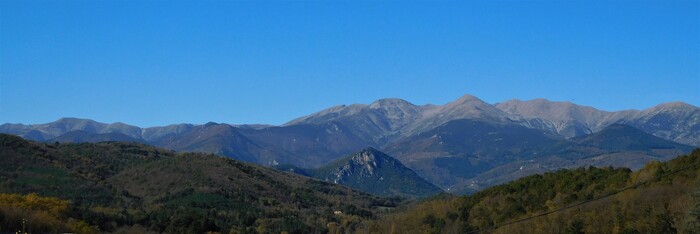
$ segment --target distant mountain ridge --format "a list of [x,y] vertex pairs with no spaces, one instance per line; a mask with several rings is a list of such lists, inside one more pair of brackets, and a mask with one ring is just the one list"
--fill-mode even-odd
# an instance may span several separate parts
[[508,114],[489,104],[471,95],[465,95],[452,102],[442,105],[426,105],[418,106],[404,100],[394,98],[378,100],[369,105],[359,104],[337,106],[287,122],[285,126],[304,124],[318,124],[333,121],[345,123],[349,126],[357,127],[356,133],[370,136],[374,142],[380,144],[392,141],[399,138],[416,134],[434,128],[451,120],[460,119],[476,119],[494,121],[508,121]]
[[[267,166],[289,164],[303,168],[319,168],[352,153],[370,147],[376,148],[393,156],[426,180],[442,188],[460,189],[466,187],[477,189],[534,173],[588,163],[592,165],[637,167],[651,160],[665,160],[672,156],[689,152],[690,145],[700,145],[700,108],[682,102],[666,103],[641,111],[633,110],[610,112],[566,102],[554,102],[543,99],[526,101],[514,100],[492,105],[470,95],[465,95],[452,102],[442,105],[416,105],[398,98],[381,99],[369,104],[340,105],[295,119],[281,126],[259,125],[235,125],[219,123],[209,123],[201,125],[179,124],[159,127],[141,128],[121,123],[107,124],[85,119],[63,118],[51,123],[31,125],[13,124],[0,124],[0,133],[15,134],[31,140],[69,142],[126,141],[140,142],[179,151],[214,153]],[[609,134],[603,131],[612,126],[618,126],[618,133],[627,134],[622,138],[595,138]],[[624,144],[614,147],[618,142],[612,139],[623,140]],[[665,148],[653,148],[659,143]]]
[[51,139],[47,140],[47,142],[57,142],[61,143],[78,142],[90,142],[92,143],[108,141],[131,142],[138,142],[143,143],[143,140],[134,138],[121,133],[113,133],[115,132],[107,133],[92,133],[81,130],[75,130]]
[[700,108],[683,102],[664,103],[641,111],[633,110],[610,112],[598,110],[592,107],[576,105],[570,102],[554,102],[543,99],[535,99],[529,101],[511,100],[503,103],[495,104],[498,108],[512,115],[528,119],[541,119],[547,121],[550,128],[565,137],[573,137],[597,132],[612,124],[621,123],[635,127],[662,138],[690,145],[700,146]]
[[[492,105],[470,95],[465,95],[454,101],[443,105],[415,105],[407,101],[396,98],[381,99],[369,104],[342,105],[329,108],[310,115],[297,118],[281,126],[265,125],[230,125],[239,129],[254,130],[301,125],[320,125],[326,123],[336,123],[353,129],[348,129],[353,135],[363,137],[363,141],[371,142],[376,145],[382,145],[399,138],[417,134],[434,128],[451,120],[464,119],[499,122],[510,121],[532,128],[544,130],[568,138],[597,132],[614,123],[620,123],[636,127],[654,135],[681,143],[700,146],[700,108],[683,102],[664,103],[642,111],[632,110],[609,112],[568,102],[557,102],[544,99],[536,99],[525,101],[515,99]],[[140,140],[151,142],[160,141],[164,136],[181,134],[191,130],[196,124],[178,124],[156,127],[142,128],[118,122],[110,124],[100,123],[93,120],[73,118],[62,118],[51,123],[28,125],[7,123],[0,126],[0,132],[17,135],[33,140],[44,141],[52,139],[72,131],[83,131],[89,133],[119,133]]]
[[622,123],[639,128],[656,136],[686,144],[700,146],[700,108],[686,103],[678,102],[664,103],[642,111],[630,110],[611,112],[599,110],[592,107],[577,105],[570,102],[556,102],[543,99],[536,99],[528,101],[512,100],[492,105],[470,95],[465,95],[454,101],[443,105],[416,105],[401,99],[381,99],[368,105],[359,104],[335,106],[288,122],[285,126],[301,124],[317,124],[333,121],[344,122],[360,128],[356,132],[371,136],[379,144],[389,142],[399,138],[414,135],[434,128],[451,120],[469,119],[492,122],[515,122],[526,127],[535,128],[568,138],[597,132],[614,123]]
[[13,124],[6,124],[0,125],[0,133],[17,135],[29,140],[42,141],[77,142],[122,141],[140,142],[179,151],[214,153],[249,162],[253,162],[263,165],[271,165],[281,163],[289,163],[300,166],[309,167],[316,167],[332,161],[345,154],[370,146],[377,146],[377,144],[354,135],[349,128],[342,124],[333,122],[322,124],[302,124],[282,127],[265,125],[234,125],[211,122],[203,125],[183,124],[177,124],[159,127],[140,128],[122,123],[106,124],[87,119],[69,118],[62,118],[50,123],[33,125]]

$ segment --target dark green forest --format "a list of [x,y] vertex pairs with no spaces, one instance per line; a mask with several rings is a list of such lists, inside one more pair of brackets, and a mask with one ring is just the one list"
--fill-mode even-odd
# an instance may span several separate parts
[[[14,232],[22,229],[23,218],[26,230],[33,233],[56,232],[74,232],[83,233],[106,232],[229,233],[324,233],[335,230],[352,230],[364,220],[377,218],[378,207],[395,207],[400,200],[393,198],[381,198],[340,186],[213,155],[186,153],[179,154],[141,144],[109,142],[102,143],[48,144],[32,142],[11,135],[0,135],[0,193],[17,201],[0,203],[0,231]],[[23,205],[25,199],[47,199],[60,203],[60,209],[50,210]]]
[[52,233],[65,232],[88,233],[110,232],[119,233],[203,233],[208,232],[231,233],[697,233],[700,228],[700,191],[698,184],[700,169],[700,149],[666,162],[651,162],[638,172],[622,168],[587,168],[567,169],[528,177],[486,189],[468,196],[442,194],[421,200],[407,201],[396,198],[382,198],[334,184],[213,155],[193,153],[177,153],[141,144],[116,142],[52,144],[39,143],[8,135],[0,135],[0,232],[13,232],[24,230],[33,233]]

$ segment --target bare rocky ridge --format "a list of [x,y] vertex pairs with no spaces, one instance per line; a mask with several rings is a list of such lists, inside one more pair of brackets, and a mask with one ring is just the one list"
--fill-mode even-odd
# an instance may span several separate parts
[[[700,145],[700,108],[681,102],[664,103],[642,111],[634,110],[629,110],[613,112],[602,111],[588,106],[581,106],[568,102],[555,102],[542,99],[536,99],[528,101],[512,100],[502,103],[496,104],[497,107],[513,116],[528,119],[540,119],[545,121],[561,135],[568,138],[597,132],[614,123],[623,123],[643,130],[656,136],[681,143],[698,146]],[[546,126],[541,128],[546,129]]]
[[340,122],[357,129],[358,135],[369,136],[377,143],[384,143],[432,129],[449,121],[459,119],[476,119],[496,122],[509,120],[508,114],[489,104],[471,95],[465,95],[454,101],[443,105],[415,105],[404,100],[395,98],[378,100],[369,105],[359,104],[337,106],[303,117],[287,122],[285,126],[304,124],[318,124],[333,121]]
[[638,113],[631,118],[619,122],[630,125],[665,139],[696,146],[700,146],[700,108],[681,102],[673,102],[658,105],[652,108],[647,109]]
[[436,194],[443,191],[419,176],[413,171],[403,165],[400,161],[389,156],[375,149],[370,147],[357,152],[317,169],[312,169],[302,170],[302,172],[327,182],[346,185],[350,187],[377,195],[388,196],[419,197],[423,197]]
[[[609,112],[568,102],[559,102],[537,99],[527,101],[513,100],[492,105],[470,95],[465,95],[454,101],[443,105],[416,105],[398,98],[381,99],[369,104],[359,104],[335,106],[319,112],[293,120],[280,127],[286,127],[298,125],[320,125],[331,123],[348,128],[349,133],[377,145],[387,144],[400,138],[418,134],[427,131],[452,120],[463,119],[470,119],[491,122],[516,122],[521,125],[542,130],[568,138],[597,132],[614,123],[622,123],[639,128],[647,132],[666,139],[692,145],[700,145],[700,108],[682,102],[666,103],[642,111],[632,110]],[[179,124],[160,127],[142,128],[121,123],[106,124],[87,119],[63,118],[54,122],[34,125],[12,124],[0,124],[0,132],[19,135],[32,140],[46,141],[73,131],[102,134],[109,133],[117,133],[149,142],[157,142],[168,136],[176,136],[192,130],[193,124]],[[265,125],[231,125],[239,129],[258,130],[268,129],[277,126]]]
[[553,102],[543,99],[535,99],[528,101],[512,100],[502,103],[497,104],[496,107],[512,115],[519,116],[529,119],[538,118],[549,122],[556,132],[565,137],[571,137],[588,134],[598,131],[608,125],[616,122],[626,117],[634,115],[637,111],[610,112],[602,111],[591,107],[576,105],[570,102]]

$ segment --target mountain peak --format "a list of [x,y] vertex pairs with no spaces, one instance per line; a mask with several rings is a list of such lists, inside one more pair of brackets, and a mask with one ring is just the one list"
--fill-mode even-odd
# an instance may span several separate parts
[[[452,112],[453,111],[458,110],[458,112],[491,112],[486,115],[500,116],[506,113],[497,113],[502,112],[494,106],[474,96],[466,94],[454,101],[441,106],[442,111]],[[472,115],[478,113],[471,113]]]
[[64,117],[55,121],[55,122],[62,123],[76,123],[85,122],[96,123],[96,121],[89,119],[84,119],[72,117]]
[[359,164],[365,165],[376,167],[379,160],[380,161],[385,161],[396,160],[376,149],[372,147],[369,147],[364,149],[352,156],[351,160]]
[[653,107],[651,109],[661,110],[672,109],[697,109],[698,107],[692,105],[684,102],[678,101],[673,102],[663,103]]
[[663,103],[650,108],[644,110],[638,113],[638,117],[647,119],[654,118],[659,118],[658,115],[662,115],[667,117],[679,119],[686,118],[698,118],[696,117],[691,117],[700,113],[700,108],[683,102],[678,101],[674,102]]
[[373,147],[368,147],[364,149],[359,152],[360,153],[377,154],[377,153],[382,154],[383,154],[382,152],[378,150]]
[[82,119],[73,117],[62,117],[55,121],[58,122],[73,121],[80,120],[84,120],[86,119]]
[[500,106],[503,105],[503,106],[512,105],[524,105],[533,107],[538,106],[556,106],[561,107],[574,108],[579,107],[588,108],[588,106],[584,106],[575,104],[568,100],[564,101],[553,101],[548,99],[542,98],[537,98],[529,100],[512,99],[502,103],[496,104]]
[[391,157],[372,147],[368,147],[347,157],[341,159],[335,162],[314,170],[315,177],[331,182],[345,185],[375,194],[386,196],[393,196],[398,195],[412,197],[420,197],[434,194],[441,191],[439,188],[431,184],[420,177],[414,172],[405,166],[399,161]]
[[206,122],[208,123],[204,124],[205,127],[209,127],[221,125],[221,124],[214,122]]
[[405,100],[398,98],[384,98],[386,99],[381,99],[377,100],[369,105],[370,108],[372,108],[376,109],[381,107],[392,106],[413,106],[415,105]]
[[474,96],[469,94],[465,94],[456,100],[450,103],[460,103],[475,102],[483,102],[482,100]]

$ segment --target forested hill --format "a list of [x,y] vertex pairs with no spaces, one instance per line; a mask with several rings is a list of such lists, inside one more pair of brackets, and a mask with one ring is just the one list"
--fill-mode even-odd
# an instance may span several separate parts
[[370,221],[365,227],[370,231],[384,233],[569,233],[697,233],[700,228],[700,188],[698,179],[700,174],[700,149],[696,149],[692,153],[664,163],[654,162],[647,164],[643,169],[633,172],[628,169],[598,168],[594,167],[560,171],[527,177],[502,185],[487,189],[469,196],[453,197],[437,197],[414,205],[376,221]]
[[378,211],[373,207],[394,207],[397,201],[373,196],[344,187],[213,155],[188,153],[180,154],[140,144],[115,142],[68,144],[46,144],[27,141],[19,137],[0,134],[0,232],[14,232],[22,228],[22,219],[26,220],[26,230],[34,233],[57,232],[77,232],[81,233],[122,231],[131,232],[202,233],[209,231],[228,233],[321,233],[330,231],[351,229],[362,220],[376,217]]
[[622,168],[585,168],[566,170],[531,176],[481,191],[470,196],[441,195],[396,208],[393,212],[381,214],[401,201],[377,197],[340,186],[296,175],[212,155],[187,153],[180,154],[140,144],[115,142],[68,144],[46,144],[28,141],[18,137],[0,134],[0,232],[13,232],[20,230],[24,219],[28,231],[33,233],[62,232],[88,233],[103,232],[141,233],[146,232],[183,233],[203,233],[209,231],[225,233],[521,233],[692,233],[700,228],[700,191],[698,183],[700,172],[700,149],[667,162],[651,162],[638,172]]

